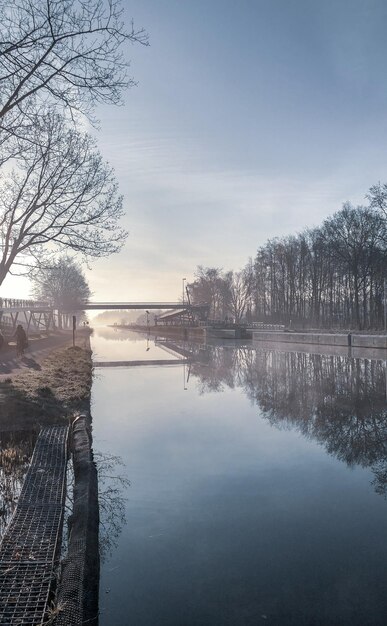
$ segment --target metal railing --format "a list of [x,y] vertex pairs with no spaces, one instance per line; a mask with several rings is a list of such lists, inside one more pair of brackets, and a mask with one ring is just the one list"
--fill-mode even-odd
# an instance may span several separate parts
[[47,302],[35,300],[25,299],[20,299],[0,297],[0,309],[19,308],[23,309],[40,308],[51,308],[51,305]]
[[285,325],[281,324],[270,324],[262,322],[253,322],[247,325],[249,329],[266,330],[278,330],[280,331],[285,329]]

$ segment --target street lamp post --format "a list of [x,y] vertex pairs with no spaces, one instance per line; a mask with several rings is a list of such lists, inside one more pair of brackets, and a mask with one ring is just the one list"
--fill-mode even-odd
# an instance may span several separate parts
[[149,331],[149,312],[150,311],[146,310],[147,320],[147,328]]
[[182,281],[182,302],[184,308],[185,296],[185,284],[186,278],[183,278]]
[[185,363],[183,363],[183,390],[188,390],[186,386],[186,374]]

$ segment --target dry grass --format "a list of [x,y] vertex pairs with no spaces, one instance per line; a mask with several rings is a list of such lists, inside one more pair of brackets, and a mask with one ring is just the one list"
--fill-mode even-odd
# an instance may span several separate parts
[[47,613],[47,615],[45,621],[40,623],[39,626],[49,626],[55,623],[56,619],[60,613],[64,611],[66,607],[66,603],[60,604],[59,602],[57,605],[55,600],[49,607]]
[[13,379],[7,379],[0,383],[0,428],[30,428],[46,423],[51,423],[69,419],[77,412],[87,409],[90,401],[90,393],[92,381],[92,367],[91,352],[89,348],[72,347],[56,349],[43,361],[39,370],[26,370]]

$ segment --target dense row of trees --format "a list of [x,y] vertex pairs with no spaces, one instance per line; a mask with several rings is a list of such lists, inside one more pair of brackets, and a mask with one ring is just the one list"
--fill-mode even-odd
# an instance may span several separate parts
[[0,194],[0,286],[9,272],[21,273],[64,250],[79,253],[88,258],[105,256],[119,250],[127,234],[118,225],[122,212],[122,201],[113,172],[100,155],[95,142],[84,130],[87,125],[95,123],[94,108],[97,102],[117,104],[121,101],[122,90],[134,83],[127,75],[128,63],[123,53],[126,43],[148,44],[147,35],[143,30],[126,30],[122,17],[122,8],[119,0],[19,0],[16,4],[0,0]]
[[195,275],[195,281],[188,285],[189,294],[194,304],[205,303],[210,304],[210,316],[214,319],[223,319],[230,316],[238,322],[246,315],[251,315],[251,307],[249,308],[252,291],[253,270],[251,263],[239,272],[230,271],[226,272],[219,268],[214,268],[198,266]]
[[349,203],[318,227],[293,236],[272,239],[258,249],[254,260],[250,260],[240,272],[225,272],[218,268],[206,268],[199,266],[190,290],[194,302],[208,302],[211,306],[211,317],[219,319],[229,315],[236,320],[262,320],[302,326],[309,325],[325,327],[382,328],[385,323],[385,282],[387,278],[387,185],[378,185],[370,189],[368,206],[353,206]]

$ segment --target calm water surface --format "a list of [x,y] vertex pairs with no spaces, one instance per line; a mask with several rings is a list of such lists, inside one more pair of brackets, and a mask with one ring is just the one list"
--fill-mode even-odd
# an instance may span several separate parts
[[100,591],[101,626],[133,626],[302,625],[387,625],[387,500],[387,423],[385,367],[382,361],[279,352],[244,346],[192,346],[178,342],[156,342],[127,331],[96,330],[92,341],[97,360],[172,359],[192,352],[192,365],[97,369],[93,390],[94,449],[100,451],[103,560]]
[[28,468],[36,441],[36,433],[27,431],[0,432],[0,542],[15,509]]

